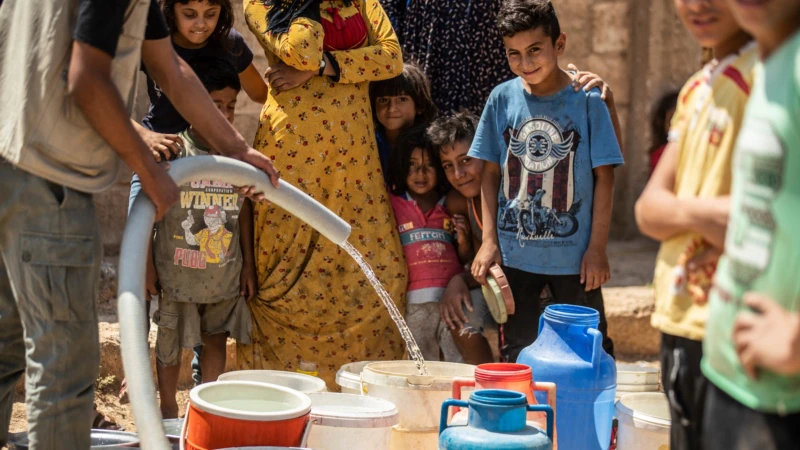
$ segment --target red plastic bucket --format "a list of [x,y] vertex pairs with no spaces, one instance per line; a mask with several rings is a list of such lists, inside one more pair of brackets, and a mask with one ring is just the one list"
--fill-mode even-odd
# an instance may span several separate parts
[[207,450],[231,447],[264,446],[275,446],[296,447],[302,444],[308,427],[311,402],[307,395],[285,387],[256,382],[229,381],[202,384],[192,389],[181,439],[181,449],[192,450]]
[[[552,407],[555,418],[556,410],[556,384],[548,382],[534,382],[531,367],[522,364],[508,363],[489,363],[476,366],[474,378],[454,378],[452,388],[452,398],[462,400],[462,387],[474,387],[476,391],[488,389],[502,389],[514,391],[525,394],[529,404],[539,404],[533,395],[533,391],[545,391],[547,395],[547,403]],[[528,415],[528,420],[539,424],[542,428],[546,428],[546,414],[531,411]],[[457,408],[453,408],[454,412],[452,418],[456,416],[463,422],[466,418],[464,414],[459,412]]]

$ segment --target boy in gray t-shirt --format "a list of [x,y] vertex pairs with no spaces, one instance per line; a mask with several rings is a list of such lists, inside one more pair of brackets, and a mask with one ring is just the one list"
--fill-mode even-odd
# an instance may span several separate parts
[[[181,202],[172,208],[156,226],[147,279],[148,293],[160,294],[158,310],[153,316],[158,328],[156,347],[158,383],[161,401],[161,411],[164,418],[176,418],[178,411],[176,394],[182,349],[204,345],[200,361],[203,382],[214,381],[225,370],[226,340],[229,335],[240,342],[249,343],[252,324],[247,302],[255,295],[255,276],[252,205],[232,185],[214,180],[196,180],[181,186]],[[233,121],[236,99],[240,86],[238,75],[230,64],[222,60],[211,59],[193,62],[192,66],[217,106],[229,121]],[[179,134],[184,144],[176,157],[180,158],[211,154],[212,150],[200,134],[191,127]]]

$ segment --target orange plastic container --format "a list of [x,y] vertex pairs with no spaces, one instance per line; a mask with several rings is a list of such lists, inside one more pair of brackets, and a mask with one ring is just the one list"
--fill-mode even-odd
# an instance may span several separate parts
[[302,445],[309,425],[311,402],[307,395],[281,386],[252,382],[231,381],[208,383],[195,387],[191,392],[182,434],[181,449],[194,450],[207,450],[234,447],[263,446],[297,447]]
[[[460,377],[454,378],[452,385],[452,398],[462,400],[462,388],[471,387],[476,390],[493,389],[503,389],[524,393],[530,405],[538,404],[533,394],[534,391],[546,391],[547,404],[553,409],[554,423],[556,415],[556,384],[551,382],[534,382],[531,368],[525,365],[510,363],[489,363],[476,366],[474,378],[466,378]],[[528,412],[527,420],[535,423],[546,430],[546,414],[538,412]],[[457,408],[453,408],[453,417],[458,421],[465,421],[464,411],[459,412]],[[553,442],[557,442],[555,426],[553,432]]]

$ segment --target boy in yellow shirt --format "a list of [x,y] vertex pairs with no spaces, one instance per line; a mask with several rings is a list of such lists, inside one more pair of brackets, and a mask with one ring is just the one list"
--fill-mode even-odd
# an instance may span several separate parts
[[707,382],[700,369],[705,324],[708,314],[706,300],[722,245],[728,219],[732,155],[752,83],[752,73],[757,60],[756,49],[749,36],[736,22],[724,0],[705,1],[675,0],[677,12],[688,30],[702,46],[714,49],[715,58],[687,81],[680,93],[670,132],[669,143],[652,177],[636,205],[637,222],[643,233],[662,242],[657,259],[654,281],[656,307],[651,324],[662,332],[661,358],[663,386],[670,402],[672,424],[670,449],[700,449],[704,401]]

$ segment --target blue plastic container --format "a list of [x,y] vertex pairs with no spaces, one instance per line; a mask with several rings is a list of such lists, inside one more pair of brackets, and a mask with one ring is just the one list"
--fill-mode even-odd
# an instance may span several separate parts
[[[610,443],[616,385],[616,368],[614,360],[603,350],[601,333],[597,329],[600,314],[592,308],[561,304],[548,306],[540,318],[538,339],[520,353],[517,362],[531,367],[534,381],[556,382],[556,403],[558,410],[556,421],[558,433],[557,443],[559,450],[608,450]],[[544,402],[537,394],[537,401]]]
[[[553,412],[549,405],[528,405],[526,394],[507,390],[481,390],[473,393],[468,401],[449,399],[442,404],[438,450],[552,450]],[[447,427],[448,410],[452,405],[468,409],[468,425]],[[527,411],[542,411],[547,413],[547,434],[537,427],[526,424]]]

